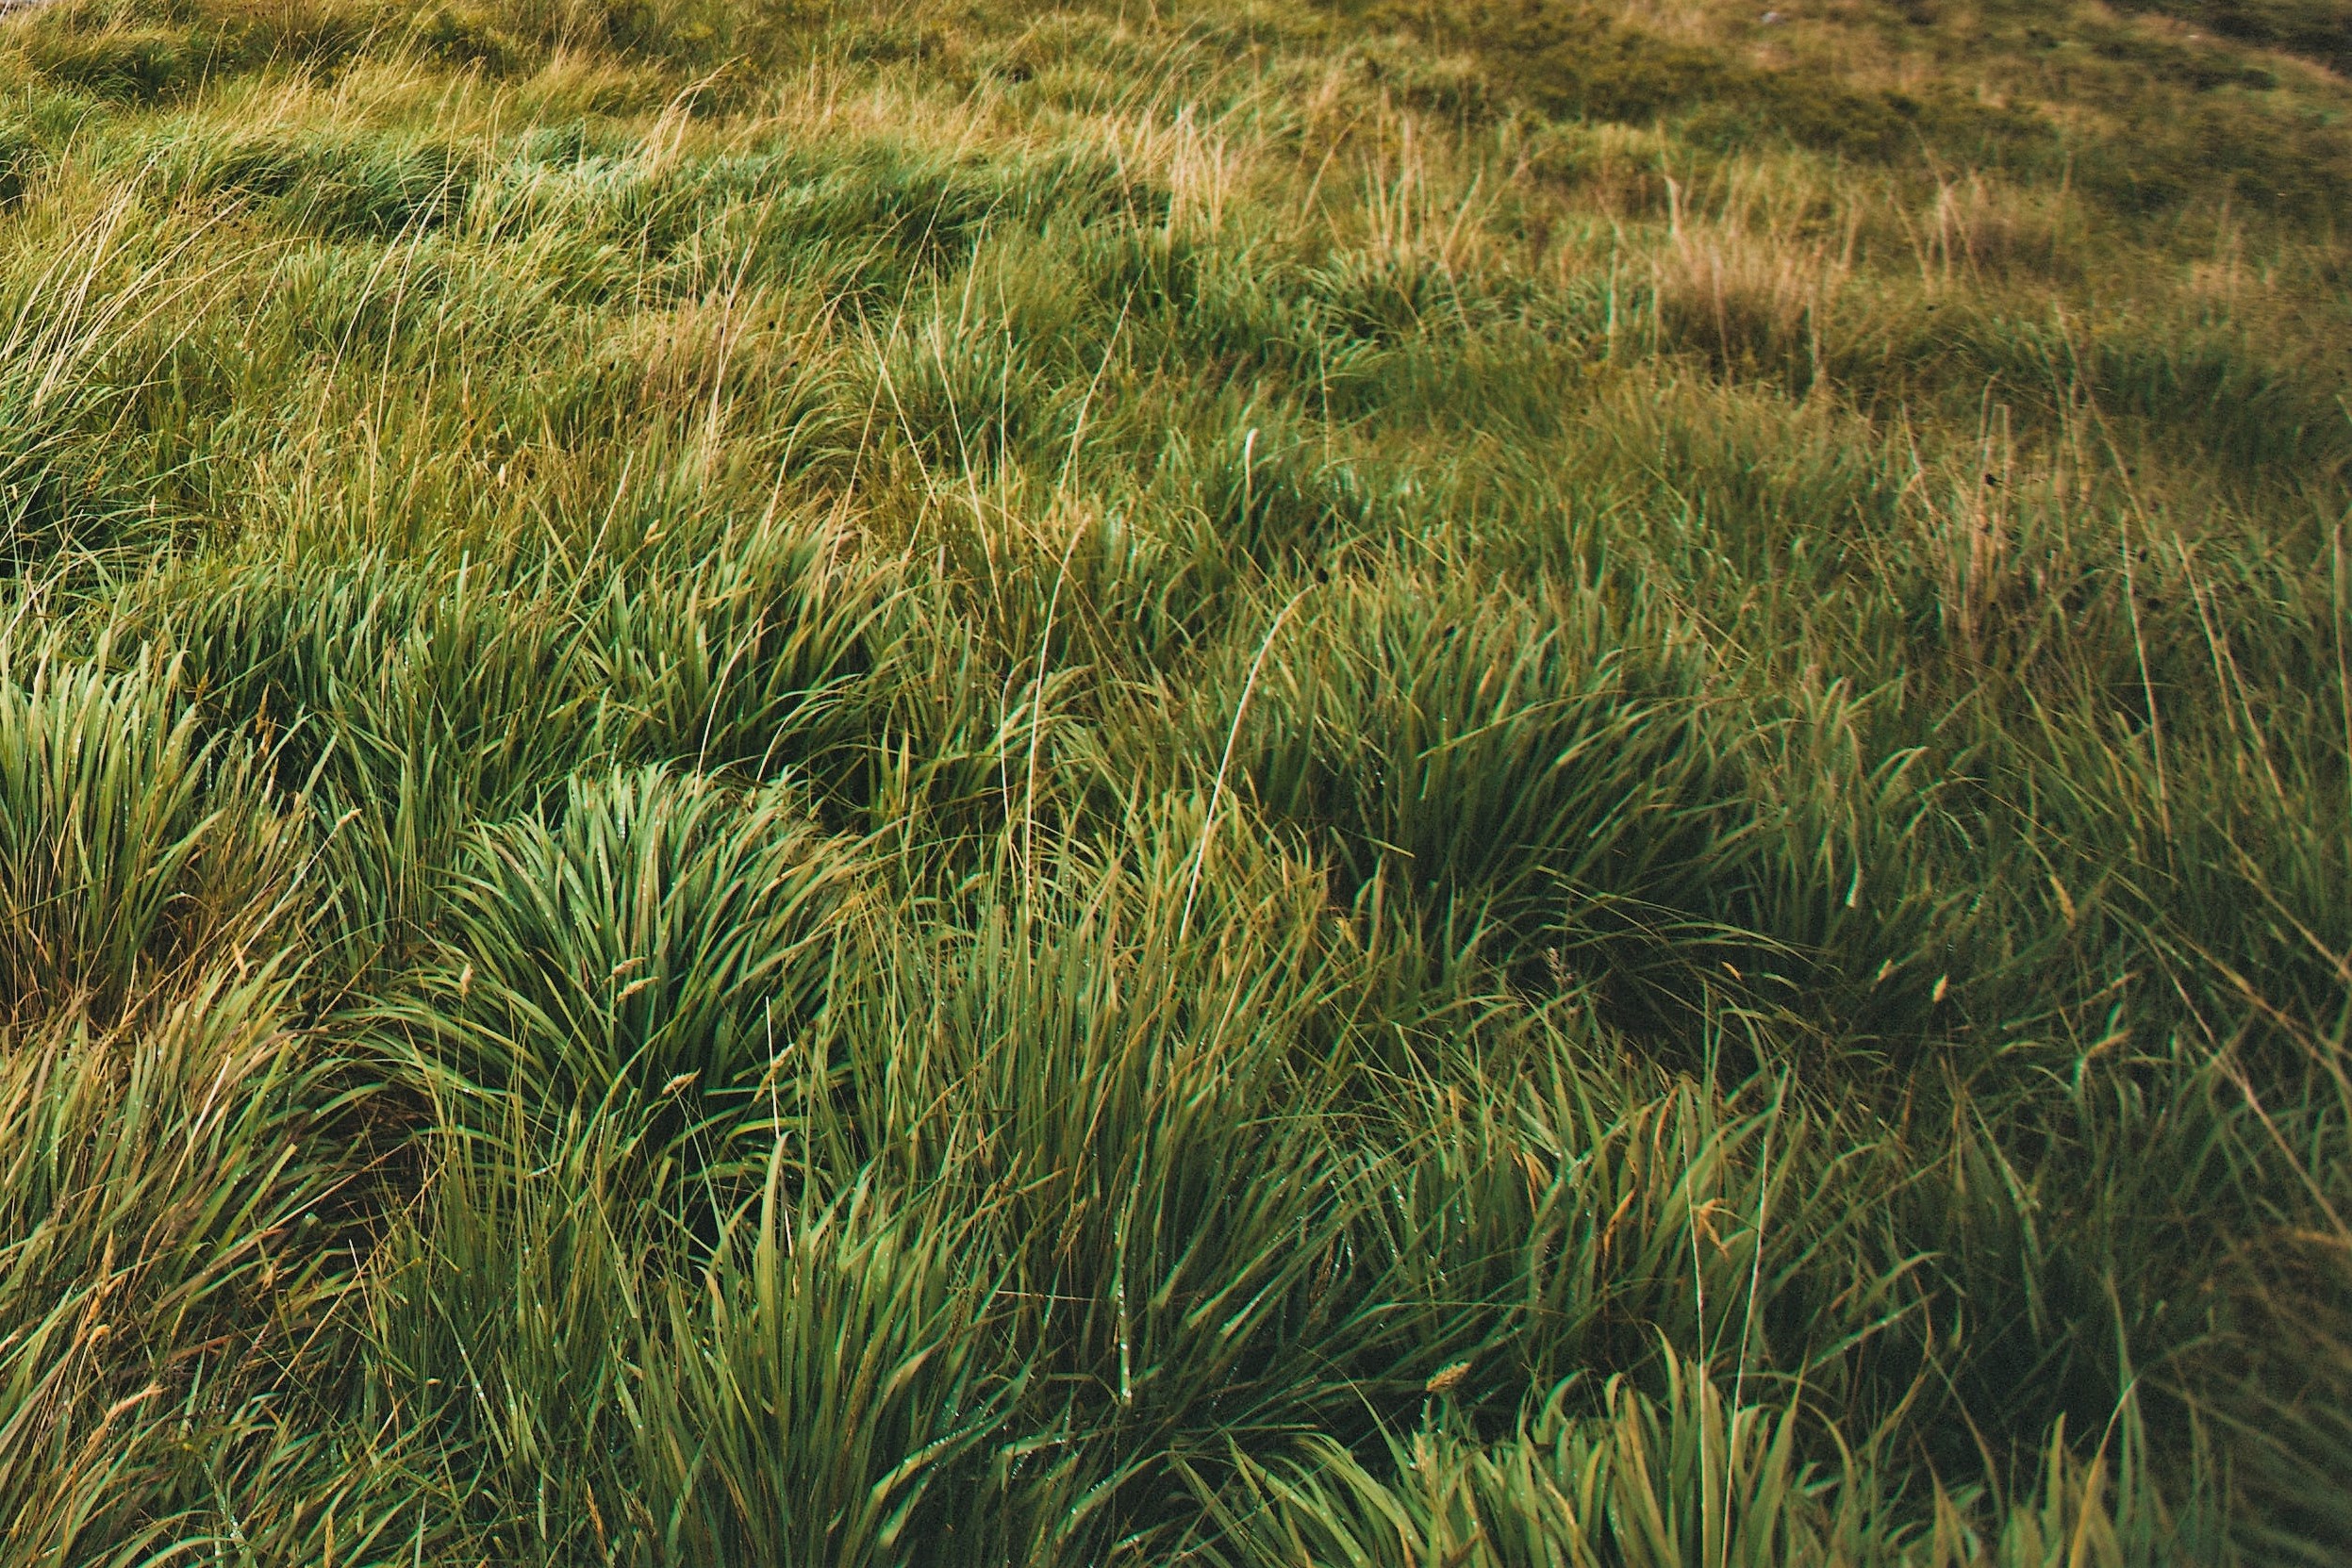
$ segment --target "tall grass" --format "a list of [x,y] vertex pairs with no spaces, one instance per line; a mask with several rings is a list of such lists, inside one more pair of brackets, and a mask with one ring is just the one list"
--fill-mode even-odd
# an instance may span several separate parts
[[991,7],[677,1],[443,6],[55,3],[0,27],[0,1562],[2136,1564],[2341,1560],[2352,1402],[2352,468],[2332,5],[1799,9],[1767,26],[1730,5]]

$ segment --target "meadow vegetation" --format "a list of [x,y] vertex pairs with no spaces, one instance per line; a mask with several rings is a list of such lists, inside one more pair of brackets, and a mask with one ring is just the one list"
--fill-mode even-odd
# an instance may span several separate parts
[[1766,23],[1760,0],[53,0],[0,24],[0,1563],[1178,1563],[1250,1568],[2328,1563],[2352,1551],[2352,5],[2329,0],[1796,0]]

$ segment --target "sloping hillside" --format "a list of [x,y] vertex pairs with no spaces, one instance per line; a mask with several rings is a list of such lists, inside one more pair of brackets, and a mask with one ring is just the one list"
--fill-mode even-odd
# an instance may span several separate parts
[[1098,0],[1048,10],[977,0],[533,0],[422,8],[346,0],[48,0],[0,25],[0,1562],[1533,1565],[2329,1563],[2352,1550],[2352,7],[2344,0]]

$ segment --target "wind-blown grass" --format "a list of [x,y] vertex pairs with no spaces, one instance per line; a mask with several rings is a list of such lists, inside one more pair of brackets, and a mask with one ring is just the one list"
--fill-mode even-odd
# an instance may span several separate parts
[[369,0],[59,0],[0,21],[0,1563],[297,1562],[2110,1565],[2339,1560],[2352,1545],[2352,430],[2340,2],[1743,8],[1721,5],[1002,7],[530,0],[387,10]]

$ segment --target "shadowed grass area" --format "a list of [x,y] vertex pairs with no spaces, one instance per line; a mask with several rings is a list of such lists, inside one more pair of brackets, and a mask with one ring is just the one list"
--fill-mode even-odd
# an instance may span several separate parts
[[1948,1568],[2340,1561],[2352,1452],[2352,307],[2343,239],[2352,133],[2339,0],[1730,4],[832,4],[829,0],[59,1],[0,21],[0,1563],[522,1563],[1905,1564]]

